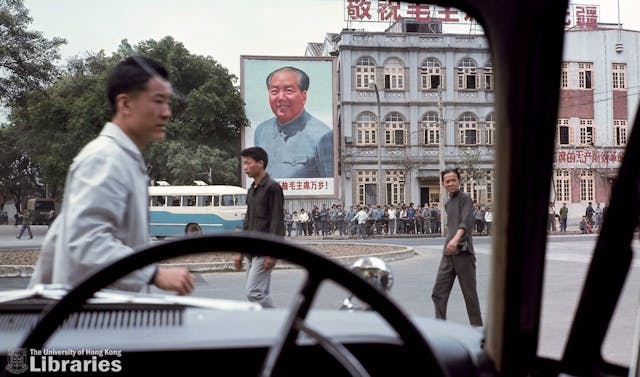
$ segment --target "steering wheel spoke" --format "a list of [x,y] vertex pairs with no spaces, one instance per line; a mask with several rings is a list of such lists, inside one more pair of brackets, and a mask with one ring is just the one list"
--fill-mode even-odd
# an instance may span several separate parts
[[270,377],[281,359],[286,358],[286,352],[294,346],[300,330],[304,325],[305,320],[318,290],[319,286],[323,279],[317,278],[313,274],[309,273],[306,278],[301,290],[295,296],[289,314],[280,331],[280,335],[275,343],[269,350],[260,374],[261,377]]

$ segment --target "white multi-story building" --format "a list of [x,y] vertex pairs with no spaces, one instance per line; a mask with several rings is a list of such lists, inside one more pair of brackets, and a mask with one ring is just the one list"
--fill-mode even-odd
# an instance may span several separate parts
[[[463,174],[463,189],[482,205],[491,205],[494,199],[494,146],[498,139],[494,112],[493,73],[488,42],[482,34],[441,34],[438,25],[420,25],[410,20],[404,19],[384,32],[369,32],[347,29],[338,34],[327,34],[324,43],[309,43],[306,55],[332,55],[338,58],[339,96],[338,104],[339,124],[339,201],[347,205],[365,204],[440,203],[439,171],[441,167],[460,167]],[[588,202],[607,202],[613,180],[617,171],[638,101],[640,33],[601,25],[596,29],[574,29],[566,34],[564,61],[562,69],[556,156],[551,201],[568,203],[571,224],[583,214]]]
[[[405,19],[384,32],[368,32],[346,29],[336,35],[327,35],[322,52],[338,56],[340,133],[339,152],[340,192],[342,201],[347,204],[359,204],[440,203],[439,171],[442,163],[447,167],[460,166],[464,175],[464,189],[481,203],[487,204],[493,201],[493,170],[495,134],[495,119],[493,107],[493,73],[487,41],[482,34],[442,34],[437,24],[420,24]],[[306,53],[322,50],[316,45],[310,45]],[[427,27],[433,33],[424,33]]]

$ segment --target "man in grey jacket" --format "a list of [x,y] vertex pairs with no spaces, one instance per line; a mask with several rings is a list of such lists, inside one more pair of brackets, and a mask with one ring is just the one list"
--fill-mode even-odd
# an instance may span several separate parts
[[[141,57],[130,57],[115,66],[107,81],[108,98],[114,114],[111,121],[106,124],[99,135],[82,149],[74,159],[67,175],[62,209],[44,240],[38,263],[30,284],[45,283],[77,284],[104,265],[134,252],[135,248],[146,246],[149,242],[148,227],[148,194],[146,168],[141,152],[147,144],[165,139],[167,123],[171,116],[170,101],[172,94],[166,69],[154,61]],[[180,294],[189,294],[194,288],[194,277],[184,268],[165,268],[152,265],[134,272],[113,284],[112,288],[137,291],[149,284],[154,284],[161,289],[174,291]]]
[[472,199],[465,193],[460,191],[460,174],[458,169],[446,169],[441,172],[443,185],[449,194],[449,200],[444,204],[447,216],[447,234],[443,252],[432,293],[432,297],[435,307],[436,319],[446,319],[447,304],[452,287],[457,276],[463,294],[471,326],[483,326],[476,285],[476,261],[472,238],[472,233],[474,222]]

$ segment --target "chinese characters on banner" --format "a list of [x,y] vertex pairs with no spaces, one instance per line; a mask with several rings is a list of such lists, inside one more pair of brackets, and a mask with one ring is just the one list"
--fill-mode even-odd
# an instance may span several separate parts
[[472,18],[458,9],[425,4],[412,4],[398,1],[380,0],[344,0],[345,8],[345,21],[372,22],[384,22],[397,21],[403,18],[412,18],[422,22],[437,21],[447,23],[464,23],[471,22]]
[[566,28],[573,28],[575,27],[587,29],[596,29],[598,25],[599,6],[597,5],[570,4],[566,14],[565,25]]
[[555,158],[555,162],[559,164],[600,164],[604,165],[613,164],[618,164],[622,161],[624,154],[622,151],[574,150],[565,151],[557,151]]
[[318,195],[334,195],[334,180],[325,178],[298,178],[284,179],[274,178],[281,185],[285,197],[295,196]]
[[[471,17],[458,9],[425,4],[413,4],[399,1],[379,0],[344,0],[345,12],[345,21],[370,22],[388,22],[397,21],[403,18],[412,18],[422,22],[436,21],[444,23],[466,23],[474,21]],[[565,28],[597,28],[599,16],[599,5],[572,4],[568,7]]]

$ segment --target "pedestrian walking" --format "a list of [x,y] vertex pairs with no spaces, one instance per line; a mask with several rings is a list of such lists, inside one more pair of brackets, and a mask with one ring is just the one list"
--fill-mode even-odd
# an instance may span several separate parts
[[[247,199],[247,210],[244,222],[243,229],[247,231],[254,231],[268,233],[283,237],[285,236],[284,219],[284,196],[280,184],[271,178],[265,171],[268,164],[268,156],[264,149],[257,147],[251,147],[241,151],[243,170],[248,177],[253,178],[253,182],[248,190]],[[236,254],[234,258],[234,265],[236,269],[242,269],[242,260],[246,257],[247,278],[245,288],[245,293],[249,301],[259,303],[265,308],[273,308],[274,304],[269,294],[270,290],[271,272],[276,263],[276,259],[269,256],[259,256]]]
[[447,305],[453,284],[457,276],[463,294],[471,326],[483,326],[476,284],[476,259],[473,244],[472,235],[474,223],[473,202],[469,195],[460,191],[460,174],[458,169],[446,169],[441,172],[443,185],[449,195],[449,199],[445,204],[445,209],[447,216],[447,234],[443,251],[432,293],[432,299],[434,303],[436,318],[446,320]]
[[[129,255],[136,249],[149,245],[148,222],[148,185],[147,166],[142,155],[143,149],[153,142],[164,141],[166,134],[166,126],[172,114],[170,107],[172,92],[166,69],[155,61],[136,55],[119,62],[112,70],[107,79],[107,96],[113,115],[110,122],[106,123],[99,135],[82,149],[74,159],[67,175],[63,203],[58,217],[45,237],[35,271],[29,285],[55,283],[75,286],[105,265]],[[112,284],[112,288],[130,291],[140,291],[151,283],[161,289],[188,295],[193,289],[196,281],[186,268],[173,268],[163,267],[153,264],[131,273]]]
[[25,231],[26,230],[28,231],[29,237],[32,240],[33,236],[30,226],[32,223],[32,212],[28,210],[24,210],[20,216],[22,227],[20,233],[16,237],[16,238],[21,239],[21,238]]

